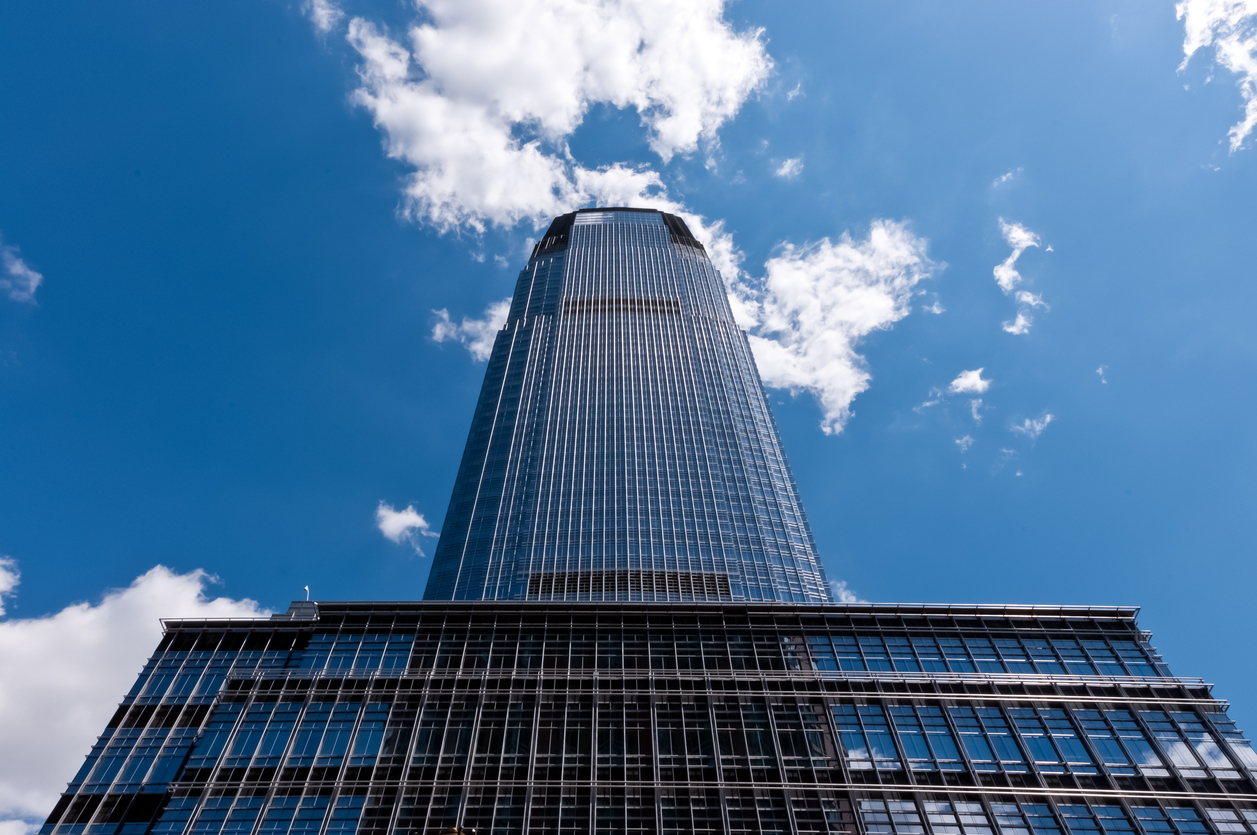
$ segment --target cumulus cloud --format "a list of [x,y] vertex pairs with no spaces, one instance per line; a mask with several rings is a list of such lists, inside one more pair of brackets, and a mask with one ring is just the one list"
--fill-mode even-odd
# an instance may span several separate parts
[[835,600],[841,603],[867,603],[868,601],[861,599],[854,591],[850,589],[846,581],[836,580],[830,582],[830,586],[832,594]]
[[0,288],[12,301],[33,303],[36,290],[43,281],[43,275],[33,269],[21,258],[17,247],[5,245],[0,239]]
[[[0,742],[0,831],[18,833],[43,821],[158,642],[161,632],[159,617],[211,618],[260,617],[270,614],[251,599],[208,598],[205,587],[216,579],[199,570],[182,575],[158,565],[123,589],[110,590],[99,603],[77,603],[45,617],[0,620]],[[16,566],[10,560],[5,570],[16,581]]]
[[13,595],[20,581],[20,574],[16,561],[9,556],[0,556],[0,617],[5,616],[5,600]]
[[1257,125],[1257,0],[1183,0],[1175,5],[1177,18],[1184,21],[1185,33],[1184,49],[1185,57],[1178,70],[1183,70],[1196,52],[1203,48],[1213,47],[1215,60],[1238,77],[1237,81],[1244,104],[1244,117],[1228,131],[1231,153],[1239,150]]
[[774,171],[775,176],[785,179],[794,179],[803,171],[803,162],[802,157],[785,159]]
[[395,39],[360,17],[350,21],[347,38],[362,58],[354,101],[368,110],[385,136],[386,153],[415,169],[406,188],[409,213],[447,231],[465,225],[480,231],[487,225],[510,227],[525,219],[539,226],[555,215],[594,201],[613,206],[664,194],[657,172],[620,164],[591,169],[572,159],[565,142],[595,104],[637,108],[651,147],[663,161],[716,143],[718,130],[764,82],[772,67],[759,30],[737,32],[724,20],[721,0],[678,5],[656,0],[422,0],[422,19],[411,26],[404,41]]
[[[543,224],[556,215],[590,204],[652,207],[682,216],[726,281],[737,321],[749,331],[767,385],[815,394],[822,406],[825,432],[838,432],[849,416],[851,399],[869,386],[870,374],[855,347],[871,330],[889,327],[908,313],[912,286],[936,270],[925,256],[926,241],[911,234],[902,223],[874,220],[868,240],[784,246],[765,266],[765,278],[751,278],[742,272],[743,257],[721,220],[710,221],[671,198],[660,173],[650,167],[616,163],[593,168],[574,158],[566,142],[594,104],[637,109],[651,147],[665,164],[673,155],[717,148],[719,130],[764,83],[773,67],[760,30],[736,31],[724,18],[724,0],[679,4],[659,0],[420,0],[421,15],[401,38],[360,17],[349,21],[347,38],[360,57],[354,101],[369,112],[384,138],[385,153],[410,167],[403,213],[442,231]],[[481,318],[454,323],[447,311],[439,311],[434,339],[458,341],[479,358],[488,356],[502,307],[490,307]],[[802,168],[801,158],[784,166],[783,177]]]
[[1018,223],[1007,223],[1001,217],[999,221],[1002,236],[1012,248],[1012,252],[1005,260],[994,268],[995,279],[1004,293],[1011,293],[1023,279],[1014,266],[1027,247],[1040,247],[1040,240],[1037,235]]
[[1014,320],[1006,321],[1002,323],[1003,330],[1014,335],[1021,335],[1028,333],[1033,322],[1033,318],[1023,311],[1019,311]]
[[425,537],[437,537],[437,533],[432,531],[426,519],[411,504],[399,511],[382,500],[377,507],[376,516],[377,526],[383,535],[395,543],[407,543],[422,557],[424,553],[421,546],[421,539]]
[[490,355],[497,334],[506,322],[512,300],[508,298],[490,305],[479,319],[463,317],[460,323],[454,323],[446,309],[432,311],[440,318],[433,328],[432,337],[436,342],[455,341],[465,346],[476,361],[486,361]]
[[828,239],[802,246],[783,244],[779,254],[766,262],[763,282],[740,282],[731,287],[738,308],[750,318],[750,340],[764,383],[771,387],[813,393],[823,410],[822,429],[827,435],[841,431],[850,416],[852,399],[868,388],[871,378],[865,359],[856,350],[862,339],[875,330],[888,328],[909,314],[914,287],[940,268],[926,256],[928,241],[913,234],[905,224],[881,220],[873,222],[867,238],[857,241],[845,232],[835,244]]
[[323,33],[327,33],[337,26],[344,16],[343,11],[334,3],[329,0],[308,0],[303,6],[303,10],[317,29]]
[[1015,425],[1010,429],[1015,433],[1023,434],[1032,440],[1036,440],[1053,420],[1055,420],[1055,416],[1049,413],[1046,413],[1038,419],[1032,419],[1026,418],[1022,425]]
[[981,377],[984,368],[980,367],[979,369],[962,371],[949,385],[948,389],[949,393],[972,393],[981,394],[988,390],[992,381]]

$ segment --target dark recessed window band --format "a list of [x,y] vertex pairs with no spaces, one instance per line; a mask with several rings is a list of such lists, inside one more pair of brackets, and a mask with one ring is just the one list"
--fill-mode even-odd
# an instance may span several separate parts
[[532,573],[529,578],[528,591],[529,598],[544,595],[612,594],[635,593],[660,595],[671,594],[710,596],[733,599],[728,575],[723,573],[658,571],[612,570],[608,571],[559,572]]
[[595,298],[591,299],[566,299],[563,304],[563,314],[590,313],[613,313],[622,312],[641,313],[674,314],[678,315],[682,312],[680,302],[671,300],[622,298]]

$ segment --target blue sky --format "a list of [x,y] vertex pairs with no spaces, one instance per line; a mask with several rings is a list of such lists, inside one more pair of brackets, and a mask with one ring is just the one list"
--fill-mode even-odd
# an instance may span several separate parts
[[[1250,657],[1257,524],[1255,192],[1257,5],[1253,0],[1166,2],[696,4],[683,13],[647,1],[603,4],[598,17],[583,3],[319,3],[7,4],[0,11],[0,549],[0,656],[18,658],[35,617],[53,654],[70,612],[127,612],[125,681],[151,649],[164,593],[175,615],[205,606],[282,608],[309,583],[317,599],[419,598],[434,542],[406,519],[439,530],[484,367],[467,348],[492,325],[487,310],[509,295],[538,226],[556,212],[598,201],[655,204],[688,214],[718,258],[757,347],[779,426],[828,572],[861,598],[878,601],[1136,604],[1175,673],[1213,680],[1243,727],[1257,728]],[[0,813],[33,821],[49,790],[0,773]],[[14,661],[0,671],[0,691],[23,705],[33,699]],[[126,684],[83,688],[106,717]],[[95,726],[47,772],[83,757]],[[382,536],[380,504],[409,514]]]

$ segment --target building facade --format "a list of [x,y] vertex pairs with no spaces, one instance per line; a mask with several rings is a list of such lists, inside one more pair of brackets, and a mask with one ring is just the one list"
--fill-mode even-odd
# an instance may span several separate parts
[[486,835],[617,833],[842,833],[846,835],[1257,835],[1257,757],[1204,681],[1174,677],[1137,625],[1135,609],[834,604],[747,342],[734,322],[720,278],[681,219],[657,212],[615,209],[575,212],[554,220],[519,279],[508,320],[495,343],[422,603],[294,603],[288,613],[254,621],[168,621],[160,644],[42,828],[41,835],[434,835],[456,826]]
[[42,830],[44,835],[419,835],[461,826],[481,833],[843,833],[859,835],[1244,835],[1257,832],[1257,757],[1203,681],[1173,677],[1128,609],[958,606],[457,602],[302,604],[269,621],[168,621],[163,640]]
[[748,601],[823,602],[832,599],[745,333],[735,323],[724,285],[700,244],[679,217],[651,210],[574,211],[553,221],[519,277],[506,325],[496,338],[426,589],[425,599],[512,599],[590,601]]

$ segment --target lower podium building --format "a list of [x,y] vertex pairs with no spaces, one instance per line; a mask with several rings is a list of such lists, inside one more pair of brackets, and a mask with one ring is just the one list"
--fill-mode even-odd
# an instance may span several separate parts
[[168,621],[160,645],[41,831],[45,835],[408,835],[446,832],[453,826],[494,833],[837,833],[868,835],[1235,835],[1257,831],[1257,758],[1205,682],[1173,676],[1127,608],[838,605],[464,602],[299,603],[284,615],[256,621]]
[[434,835],[458,827],[484,835],[653,833],[843,833],[847,835],[1257,835],[1257,757],[1203,681],[1174,677],[1136,625],[1134,609],[836,604],[833,598],[745,335],[736,325],[721,278],[682,219],[656,211],[601,208],[555,218],[520,274],[506,324],[496,337],[422,603],[294,603],[286,614],[250,622],[168,621],[160,645],[41,830],[41,835]]

